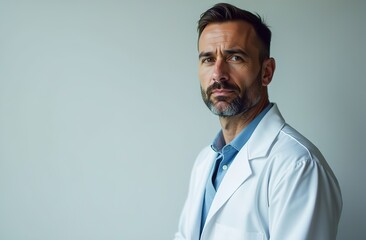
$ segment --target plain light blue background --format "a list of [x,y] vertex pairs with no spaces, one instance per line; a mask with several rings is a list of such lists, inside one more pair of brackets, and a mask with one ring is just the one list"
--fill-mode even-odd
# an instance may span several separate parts
[[[197,76],[196,23],[200,14],[216,2],[208,0],[166,1],[162,0],[110,1],[38,1],[0,0],[0,240],[91,240],[96,239],[153,240],[172,239],[187,191],[190,172],[195,156],[201,148],[211,142],[219,128],[218,120],[206,108],[201,100]],[[296,1],[275,0],[241,1],[228,1],[264,16],[273,31],[272,55],[277,61],[277,70],[269,89],[270,99],[277,103],[287,121],[315,143],[322,151],[338,178],[343,192],[344,204],[338,239],[360,239],[364,237],[364,225],[366,194],[365,181],[365,96],[366,54],[365,1],[300,0]]]

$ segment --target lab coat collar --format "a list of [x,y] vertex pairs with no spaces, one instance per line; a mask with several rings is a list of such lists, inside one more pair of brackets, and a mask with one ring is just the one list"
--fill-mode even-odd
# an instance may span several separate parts
[[278,134],[285,124],[285,121],[280,112],[276,104],[274,104],[258,125],[253,134],[247,143],[248,160],[250,160],[266,156],[273,142]]

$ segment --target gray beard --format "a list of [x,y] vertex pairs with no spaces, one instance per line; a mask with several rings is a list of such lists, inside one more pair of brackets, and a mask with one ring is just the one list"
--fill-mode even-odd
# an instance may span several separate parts
[[[204,101],[206,105],[210,110],[212,113],[218,116],[223,117],[227,117],[236,115],[242,112],[243,106],[242,100],[239,96],[233,100],[230,104],[228,104],[226,108],[220,111],[216,108],[212,102],[207,98],[203,98]],[[224,101],[224,99],[221,99],[221,101]]]

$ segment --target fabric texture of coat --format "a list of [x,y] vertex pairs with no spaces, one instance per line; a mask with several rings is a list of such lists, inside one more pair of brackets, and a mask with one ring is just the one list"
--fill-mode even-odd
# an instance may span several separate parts
[[317,148],[305,138],[285,122],[275,103],[258,125],[253,134],[234,159],[218,189],[209,211],[200,237],[200,228],[203,198],[206,182],[216,156],[215,152],[208,146],[200,152],[193,167],[188,194],[180,219],[178,230],[175,236],[175,240],[247,240],[256,239],[287,240],[335,240],[342,207],[342,198],[337,180],[324,158]]

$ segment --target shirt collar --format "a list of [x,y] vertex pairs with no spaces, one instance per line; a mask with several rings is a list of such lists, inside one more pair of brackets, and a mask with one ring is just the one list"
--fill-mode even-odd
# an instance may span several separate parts
[[217,134],[211,146],[212,149],[216,152],[220,152],[225,145],[225,142],[222,131],[221,129]]

